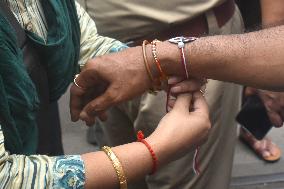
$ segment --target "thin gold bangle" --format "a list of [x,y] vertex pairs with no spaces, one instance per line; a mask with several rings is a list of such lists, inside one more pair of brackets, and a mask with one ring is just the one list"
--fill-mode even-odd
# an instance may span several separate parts
[[111,161],[117,175],[119,181],[120,187],[120,189],[127,189],[127,180],[122,166],[119,160],[115,154],[111,149],[111,148],[107,146],[103,146],[102,149],[106,154]]
[[147,70],[148,76],[149,76],[151,81],[152,81],[153,87],[151,87],[149,92],[152,94],[157,94],[157,90],[159,90],[161,85],[160,81],[155,79],[154,78],[151,72],[151,70],[147,59],[146,52],[146,45],[150,43],[146,40],[144,40],[142,44],[142,48],[143,58],[146,70]]
[[153,83],[154,83],[154,77],[152,75],[149,64],[148,63],[148,62],[146,54],[146,45],[150,43],[146,40],[144,40],[142,44],[142,49],[144,62],[148,75]]

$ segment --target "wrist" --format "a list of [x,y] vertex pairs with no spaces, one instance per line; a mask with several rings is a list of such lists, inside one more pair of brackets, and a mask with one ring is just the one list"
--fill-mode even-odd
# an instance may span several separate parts
[[159,56],[161,60],[162,68],[164,69],[168,76],[183,76],[183,67],[179,63],[181,62],[181,58],[178,46],[167,41],[164,42],[159,44],[157,47],[159,51]]
[[[177,46],[168,42],[160,42],[162,43],[157,43],[157,50],[158,58],[160,59],[161,65],[162,70],[169,76],[174,75],[181,75],[182,71],[182,67],[178,64],[176,63],[181,60],[180,59],[179,52]],[[155,78],[159,78],[160,77],[159,72],[154,62],[155,61],[153,56],[152,55],[152,50],[151,45],[147,45],[146,49],[147,53],[147,57],[148,61],[150,64],[150,68],[153,74],[154,79]]]
[[155,130],[155,132],[145,139],[150,145],[155,153],[158,161],[158,171],[160,167],[168,163],[174,159],[174,155],[175,153],[174,149],[176,149],[176,147],[174,147],[174,143],[170,140],[166,139],[168,138],[161,137],[161,135],[157,134]]

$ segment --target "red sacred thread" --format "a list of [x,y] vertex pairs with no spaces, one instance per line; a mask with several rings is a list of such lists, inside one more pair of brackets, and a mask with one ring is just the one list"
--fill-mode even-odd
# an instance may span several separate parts
[[193,164],[193,168],[196,175],[199,175],[201,171],[200,172],[198,160],[200,150],[200,146],[198,146],[195,151],[194,159]]
[[156,156],[153,150],[149,144],[144,138],[144,135],[142,131],[140,129],[137,134],[137,141],[142,142],[148,149],[151,155],[153,162],[152,170],[150,174],[151,174],[151,175],[155,173],[157,169],[157,161],[158,161]]
[[[139,131],[137,135],[138,141],[142,142],[146,145],[150,152],[153,159],[153,166],[151,174],[152,174],[156,171],[157,167],[157,159],[154,152],[151,147],[144,139],[144,135],[142,131]],[[155,40],[151,42],[152,46],[152,54],[153,54],[156,65],[160,73],[160,78],[166,77],[166,76],[162,70],[161,67],[160,62],[156,54],[156,43],[159,41]],[[193,169],[195,173],[195,174],[199,175],[200,173],[198,158],[199,156],[200,147],[198,146],[195,151],[195,153],[193,161]],[[182,67],[184,70],[184,74],[186,79],[190,78],[189,77],[189,75],[187,69],[185,57],[184,50],[182,47],[180,50],[181,61]],[[170,91],[172,86],[170,85],[168,85],[167,95],[166,104],[166,110],[167,114],[169,112],[168,105],[170,98]]]

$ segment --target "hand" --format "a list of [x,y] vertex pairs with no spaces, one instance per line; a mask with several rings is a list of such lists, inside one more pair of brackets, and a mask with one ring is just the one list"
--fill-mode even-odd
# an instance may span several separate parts
[[284,92],[274,92],[262,90],[258,90],[258,95],[262,100],[266,108],[270,120],[275,127],[280,127],[283,125],[284,115]]
[[171,92],[171,95],[175,96],[181,93],[195,92],[198,91],[202,90],[203,92],[203,88],[205,91],[205,85],[207,81],[206,79],[192,78],[185,80],[184,78],[175,76],[173,76],[169,78],[168,83],[171,87],[170,94]]
[[[74,85],[72,86],[70,91],[71,95],[70,100],[70,109],[72,121],[77,121],[79,118],[91,125],[95,119],[95,115],[106,110],[109,107],[123,101],[128,100],[144,92],[150,88],[151,83],[146,71],[142,56],[141,47],[134,47],[120,52],[102,56],[91,60],[87,63],[84,69],[76,80],[79,85],[86,89],[83,90]],[[90,94],[90,90],[95,90],[97,95],[94,95],[92,100],[88,103],[84,100],[87,94]],[[98,91],[99,88],[103,90]]]
[[273,92],[264,90],[254,89],[256,88],[247,87],[245,93],[247,95],[257,94],[261,99],[265,107],[266,107],[267,113],[273,125],[277,127],[281,127],[283,125],[284,115],[284,92]]
[[[192,94],[182,94],[178,96],[173,108],[168,114],[166,114],[160,122],[157,128],[147,139],[156,151],[159,161],[166,162],[173,160],[182,156],[190,150],[204,142],[207,138],[209,130],[211,126],[209,118],[208,106],[207,105],[204,98],[200,92],[195,92],[192,99]],[[166,157],[169,157],[169,159],[162,159]]]

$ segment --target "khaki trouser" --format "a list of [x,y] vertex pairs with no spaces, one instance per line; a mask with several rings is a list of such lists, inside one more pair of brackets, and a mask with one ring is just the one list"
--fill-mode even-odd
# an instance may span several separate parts
[[[230,181],[236,135],[237,126],[235,122],[235,116],[239,109],[241,92],[241,87],[234,84],[212,80],[209,81],[205,95],[210,108],[210,116],[212,123],[212,128],[207,142],[201,146],[199,161],[201,172],[199,176],[195,175],[192,168],[192,161],[194,152],[190,152],[183,157],[165,166],[152,176],[147,176],[146,182],[149,189],[187,189],[191,188],[200,189],[228,189]],[[166,94],[160,91],[157,96],[146,93],[139,97],[133,100],[112,108],[108,111],[109,119],[105,122],[98,122],[96,126],[101,126],[105,135],[108,145],[114,146],[131,142],[136,140],[135,131],[139,130],[143,130],[145,134],[149,135],[154,130],[165,113]],[[207,13],[207,17],[210,35],[237,33],[243,32],[243,23],[239,12],[236,8],[234,15],[222,28],[218,28],[215,16],[210,12]],[[128,187],[135,189],[141,188],[146,189],[145,185],[139,183]]]

